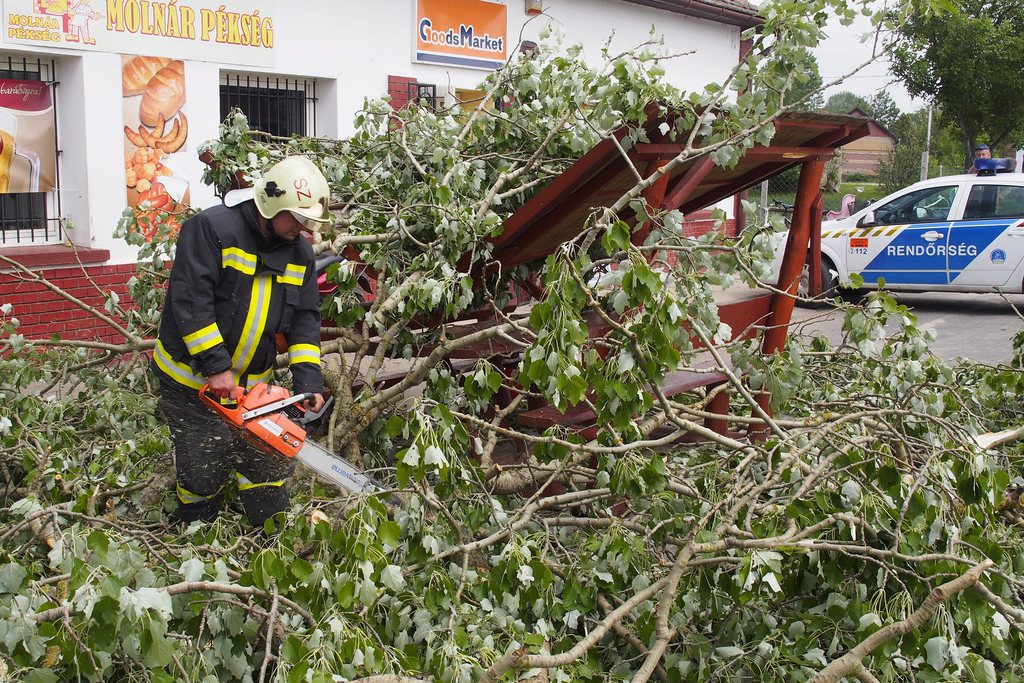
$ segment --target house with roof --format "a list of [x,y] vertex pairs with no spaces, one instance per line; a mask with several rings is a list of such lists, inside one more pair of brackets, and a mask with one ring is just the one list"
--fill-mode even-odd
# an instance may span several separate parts
[[877,176],[879,162],[888,159],[892,152],[897,140],[891,132],[858,107],[849,112],[849,116],[868,120],[869,135],[848,144],[842,148],[843,158],[841,169],[842,177],[846,178],[851,174],[861,174],[872,177]]

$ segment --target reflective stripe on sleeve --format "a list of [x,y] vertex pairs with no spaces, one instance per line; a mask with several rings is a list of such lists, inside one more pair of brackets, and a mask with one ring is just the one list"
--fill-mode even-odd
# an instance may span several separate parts
[[182,338],[190,354],[195,355],[224,342],[223,338],[216,323],[213,323],[193,333]]
[[283,274],[276,277],[277,281],[285,284],[298,285],[302,285],[306,272],[306,266],[288,263]]
[[245,274],[250,275],[255,274],[257,262],[257,256],[236,247],[229,247],[222,249],[222,268],[233,268]]
[[289,365],[293,365],[299,363],[312,363],[320,366],[321,362],[320,357],[320,350],[315,344],[297,344],[289,346],[288,350],[289,356]]
[[284,480],[257,483],[253,483],[240,473],[236,472],[235,474],[239,491],[243,492],[262,487],[280,487],[284,485]]
[[158,339],[154,352],[153,358],[159,368],[167,375],[180,384],[185,385],[198,390],[205,384],[204,380],[193,373],[191,368],[187,365],[174,361],[164,347],[161,341]]

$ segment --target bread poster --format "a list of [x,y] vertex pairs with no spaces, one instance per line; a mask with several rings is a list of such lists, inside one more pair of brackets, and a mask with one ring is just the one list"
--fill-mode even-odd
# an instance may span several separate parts
[[[188,182],[183,170],[188,141],[188,119],[184,110],[186,99],[184,61],[176,59],[146,56],[122,56],[122,78],[124,125],[124,160],[128,205],[138,209],[140,217],[157,219],[163,212],[177,214],[189,201]],[[146,220],[139,220],[148,239],[155,231],[155,225],[149,225]]]

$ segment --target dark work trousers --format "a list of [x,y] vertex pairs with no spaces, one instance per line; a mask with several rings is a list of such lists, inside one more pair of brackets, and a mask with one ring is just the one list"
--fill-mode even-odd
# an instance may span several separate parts
[[289,499],[285,481],[295,467],[291,460],[262,453],[251,446],[226,421],[200,402],[196,390],[160,381],[159,406],[169,426],[173,442],[179,504],[178,517],[185,523],[197,520],[212,521],[219,513],[222,489],[233,479],[237,480],[239,495],[249,521],[258,527],[275,514],[287,508]]

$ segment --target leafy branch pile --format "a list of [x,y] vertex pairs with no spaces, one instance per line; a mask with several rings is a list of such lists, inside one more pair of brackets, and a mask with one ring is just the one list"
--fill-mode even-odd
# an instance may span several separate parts
[[[372,469],[404,499],[344,498],[306,477],[293,482],[293,505],[276,535],[252,533],[234,507],[212,525],[168,526],[173,503],[167,433],[159,424],[144,361],[173,244],[170,226],[158,220],[156,241],[144,242],[129,213],[121,233],[142,249],[132,311],[110,301],[105,314],[125,331],[124,345],[63,344],[20,337],[12,308],[3,307],[4,385],[0,390],[0,675],[28,681],[407,681],[1021,680],[1024,627],[1019,452],[981,450],[972,435],[1019,424],[1022,378],[1014,367],[949,366],[932,356],[912,314],[882,293],[846,310],[843,344],[793,338],[780,353],[765,358],[756,340],[733,341],[713,302],[723,288],[768,283],[769,236],[681,238],[679,214],[655,212],[639,200],[648,178],[617,201],[657,227],[639,248],[614,211],[599,211],[545,262],[507,274],[493,271],[488,238],[537,190],[614,129],[641,122],[649,102],[679,110],[674,134],[689,143],[676,163],[704,154],[731,164],[756,140],[767,141],[797,71],[793,60],[831,12],[849,16],[853,5],[819,2],[766,5],[766,28],[728,81],[685,96],[661,81],[661,47],[651,44],[588,68],[576,48],[550,43],[486,79],[487,102],[467,113],[368,102],[349,140],[271,139],[232,117],[208,148],[215,165],[208,176],[224,190],[290,152],[314,154],[330,176],[340,220],[321,246],[356,255],[375,275],[374,297],[364,302],[352,269],[338,268],[339,294],[326,305],[325,370],[338,402],[326,443]],[[711,361],[728,379],[734,430],[723,436],[704,427],[713,392],[668,396],[660,387],[665,374],[706,360],[694,340],[715,348]],[[590,406],[600,430],[524,429],[514,415],[537,404]],[[545,293],[524,315],[505,310],[509,280]],[[510,344],[514,351],[472,362],[459,359],[461,348],[486,342]],[[483,308],[495,324],[469,332],[445,321]],[[587,317],[598,317],[610,331],[596,340],[587,336]]]

